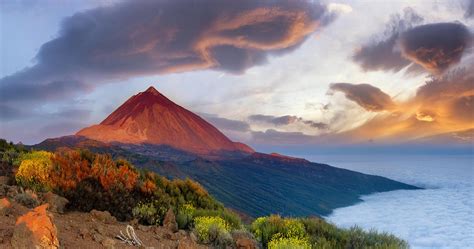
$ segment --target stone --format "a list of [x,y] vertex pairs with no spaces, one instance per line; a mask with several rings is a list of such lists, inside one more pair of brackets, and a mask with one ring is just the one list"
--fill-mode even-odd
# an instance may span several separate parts
[[198,248],[196,242],[189,238],[184,238],[178,242],[178,245],[177,249],[194,249]]
[[49,204],[49,211],[59,213],[64,213],[65,207],[69,202],[67,199],[61,196],[55,194],[51,192],[47,192],[43,197],[44,201]]
[[92,236],[93,240],[100,243],[101,242],[106,238],[100,234],[96,233],[95,232]]
[[236,249],[255,249],[259,248],[257,242],[254,240],[252,235],[247,232],[244,232],[236,231],[232,233],[232,239],[234,240]]
[[115,217],[114,217],[107,211],[100,211],[93,209],[95,210],[90,211],[91,216],[98,220],[108,224],[114,223],[117,221]]
[[178,224],[177,224],[175,216],[173,210],[170,208],[165,215],[163,222],[163,227],[164,227],[172,231],[173,232],[177,232],[178,230]]
[[43,248],[52,249],[59,248],[59,242],[57,233],[57,229],[53,221],[52,215],[48,212],[47,213],[48,203],[43,205],[39,206],[17,219],[13,234],[11,241],[12,247],[16,249],[33,248]]
[[169,231],[163,234],[163,236],[164,238],[169,240],[176,241],[179,239],[179,234],[171,232],[172,231]]
[[6,198],[2,198],[1,200],[0,198],[0,216],[4,216],[9,214],[11,210],[12,205],[10,201]]
[[256,249],[258,248],[256,242],[254,240],[247,238],[237,238],[239,239],[235,240],[236,248],[239,249]]
[[107,249],[114,249],[115,247],[116,241],[110,238],[106,238],[102,240],[101,244]]

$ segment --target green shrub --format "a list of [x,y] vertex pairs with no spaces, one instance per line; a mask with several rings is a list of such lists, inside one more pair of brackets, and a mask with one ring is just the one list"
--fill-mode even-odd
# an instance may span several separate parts
[[195,210],[196,210],[194,206],[190,204],[184,204],[178,208],[178,211],[176,216],[176,220],[178,224],[178,228],[180,229],[184,229],[189,228],[190,225],[193,219],[193,217]]
[[211,210],[209,209],[196,209],[193,213],[193,218],[200,217],[219,217],[225,220],[226,224],[228,224],[230,229],[239,229],[242,227],[242,223],[240,217],[231,211],[226,209]]
[[[257,239],[261,242],[264,247],[267,247],[271,241],[278,239],[284,239],[284,238],[301,240],[307,241],[307,236],[304,225],[299,219],[287,218],[282,218],[276,215],[273,215],[268,217],[261,217],[255,220],[251,225],[251,229]],[[285,240],[281,243],[286,243]]]
[[307,239],[306,239],[291,237],[289,238],[281,237],[279,238],[275,238],[271,240],[268,244],[268,249],[311,249],[311,247]]
[[379,248],[388,249],[409,248],[408,243],[392,235],[385,233],[380,233],[374,230],[367,232],[358,227],[352,227],[348,232],[348,243],[345,245],[351,248]]
[[155,200],[155,201],[147,203],[139,203],[132,211],[133,217],[136,218],[142,223],[150,225],[157,225],[161,224],[164,217],[166,213],[169,208],[169,204],[159,200]]
[[222,218],[218,217],[203,216],[201,217],[196,217],[194,220],[194,228],[198,238],[201,242],[206,243],[212,243],[223,233],[228,233],[229,229],[227,223]]

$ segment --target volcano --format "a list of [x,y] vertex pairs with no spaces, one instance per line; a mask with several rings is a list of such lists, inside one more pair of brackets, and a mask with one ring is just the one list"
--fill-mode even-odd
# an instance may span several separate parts
[[153,87],[149,87],[146,91],[138,93],[130,98],[98,125],[94,125],[83,129],[76,133],[76,135],[103,142],[115,142],[131,144],[142,144],[165,145],[181,150],[203,155],[207,154],[223,152],[235,152],[252,153],[255,151],[245,144],[234,142],[229,139],[216,128],[197,115],[186,109],[176,104],[159,92]]

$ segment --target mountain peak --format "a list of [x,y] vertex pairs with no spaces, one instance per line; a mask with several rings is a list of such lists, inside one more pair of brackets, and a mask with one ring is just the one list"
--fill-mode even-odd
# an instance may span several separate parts
[[145,92],[152,93],[156,95],[161,93],[152,86],[150,86]]
[[146,144],[167,145],[182,150],[200,154],[210,154],[221,151],[235,151],[249,153],[254,153],[253,149],[244,144],[233,142],[213,126],[197,115],[176,104],[160,93],[152,85],[145,91],[137,94],[131,97],[99,124],[80,130],[76,135],[87,137],[91,139],[103,142],[115,142],[137,144]]

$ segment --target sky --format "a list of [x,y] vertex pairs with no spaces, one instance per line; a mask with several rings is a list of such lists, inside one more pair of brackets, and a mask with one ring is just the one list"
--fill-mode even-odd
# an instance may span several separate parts
[[433,1],[238,1],[128,1],[30,0],[0,1],[0,137],[27,144],[34,144],[48,138],[73,134],[82,128],[99,123],[131,96],[152,86],[178,104],[200,115],[232,139],[259,148],[286,146],[368,146],[418,144],[428,145],[447,144],[472,146],[474,133],[474,55],[473,50],[474,0]]

